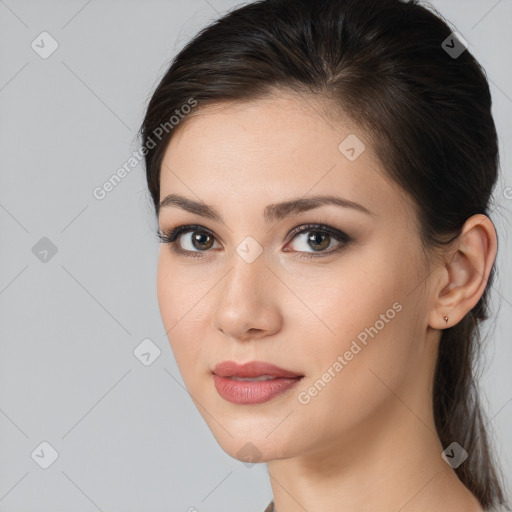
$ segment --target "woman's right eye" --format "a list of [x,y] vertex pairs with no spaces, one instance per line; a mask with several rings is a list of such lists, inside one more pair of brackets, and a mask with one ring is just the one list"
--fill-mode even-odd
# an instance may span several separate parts
[[202,252],[214,248],[215,238],[211,233],[201,230],[189,230],[181,233],[174,243],[182,241],[181,243],[177,243],[177,247],[187,253],[192,252]]
[[[189,225],[182,225],[167,231],[162,230],[157,233],[161,243],[165,243],[170,244],[173,251],[184,256],[197,257],[202,257],[201,252],[207,252],[209,249],[214,248],[213,243],[215,239],[214,235],[201,226]],[[180,243],[182,239],[185,241],[184,246]]]

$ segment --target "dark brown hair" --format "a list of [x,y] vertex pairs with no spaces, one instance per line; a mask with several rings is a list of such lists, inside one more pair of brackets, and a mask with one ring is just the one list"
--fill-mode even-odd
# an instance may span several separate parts
[[[181,123],[204,107],[227,101],[249,101],[270,95],[277,90],[294,92],[326,101],[336,111],[343,112],[364,129],[389,176],[413,198],[417,209],[420,235],[425,250],[441,249],[457,238],[465,221],[474,214],[489,215],[489,206],[499,167],[497,135],[491,112],[491,97],[485,72],[467,49],[457,56],[446,50],[455,46],[451,29],[439,13],[414,1],[386,0],[259,0],[231,11],[204,29],[179,52],[157,87],[149,103],[141,129],[142,142],[147,149],[145,160],[148,187],[157,216],[160,190],[160,170],[164,153],[172,135],[176,120]],[[505,504],[501,478],[488,441],[483,411],[480,405],[474,364],[481,344],[479,322],[488,318],[488,293],[496,271],[493,265],[485,291],[477,304],[458,324],[443,330],[435,375],[433,396],[435,424],[443,449],[456,440],[469,454],[469,458],[455,470],[459,478],[477,498],[484,509]],[[198,105],[190,115],[191,105]]]

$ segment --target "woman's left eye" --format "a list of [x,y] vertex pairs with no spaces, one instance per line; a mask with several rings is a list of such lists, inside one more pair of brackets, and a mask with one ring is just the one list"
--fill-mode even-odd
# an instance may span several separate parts
[[[298,257],[308,259],[314,257],[331,255],[347,245],[353,240],[346,233],[331,227],[319,224],[308,224],[296,228],[289,233],[290,243],[296,238],[299,242],[299,249],[285,252],[298,252]],[[167,232],[158,231],[157,235],[161,243],[166,243],[170,244],[173,251],[184,256],[200,257],[212,247],[215,239],[214,235],[204,227],[196,225],[183,225],[174,228]],[[192,236],[184,237],[186,242],[187,247],[184,248],[180,243],[182,235],[191,234]],[[333,240],[337,242],[332,250],[332,244]],[[314,249],[310,253],[308,249]]]
[[[292,241],[296,239],[298,243],[296,251],[302,253],[307,253],[307,255],[301,255],[298,257],[312,258],[310,257],[328,255],[338,251],[349,243],[351,239],[348,235],[343,232],[328,226],[318,225],[302,226],[292,232],[293,236]],[[308,249],[313,249],[313,252],[309,252]],[[335,248],[333,249],[333,244]]]
[[[328,256],[342,249],[352,241],[352,238],[342,231],[320,224],[308,224],[294,229],[289,235],[293,235],[291,241],[298,240],[298,248],[294,251],[299,253],[298,258],[313,258],[319,256]],[[334,250],[332,247],[332,242],[336,242]],[[308,249],[314,249],[310,253]],[[331,248],[329,251],[325,249]]]

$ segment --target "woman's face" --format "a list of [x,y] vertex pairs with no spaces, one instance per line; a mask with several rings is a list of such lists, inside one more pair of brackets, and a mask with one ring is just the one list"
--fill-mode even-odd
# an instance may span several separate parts
[[[285,95],[245,104],[232,104],[206,109],[177,128],[165,153],[161,173],[161,202],[170,194],[181,195],[191,202],[201,202],[216,210],[222,220],[191,212],[168,200],[159,213],[159,227],[164,234],[177,226],[197,225],[177,237],[173,245],[161,244],[158,267],[158,297],[161,315],[180,371],[191,397],[224,451],[241,460],[265,461],[317,453],[342,445],[353,446],[381,422],[411,414],[408,403],[420,416],[427,399],[435,356],[429,326],[429,278],[421,249],[412,202],[391,182],[385,178],[364,132],[345,121],[327,121],[318,103]],[[222,379],[235,395],[235,401],[217,391],[212,371],[219,362],[265,361],[304,377],[293,381],[277,380],[272,384],[240,382],[226,377]],[[320,202],[313,209],[279,208],[271,205],[319,196],[330,196],[360,204],[360,208]],[[236,392],[246,386],[264,391],[276,383],[293,385],[280,393],[243,403]],[[307,224],[321,224],[294,235],[291,231]]]

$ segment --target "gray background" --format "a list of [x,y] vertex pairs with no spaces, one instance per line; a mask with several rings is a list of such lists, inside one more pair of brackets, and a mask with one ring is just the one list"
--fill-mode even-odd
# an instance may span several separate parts
[[[0,221],[0,511],[18,512],[171,511],[262,511],[272,497],[265,464],[249,466],[228,456],[218,445],[185,390],[161,323],[156,296],[157,237],[142,166],[138,165],[101,201],[92,195],[138,148],[136,135],[149,95],[175,54],[199,29],[238,2],[220,0],[114,1],[48,1],[0,0],[0,133],[1,155]],[[481,384],[496,446],[509,483],[512,479],[512,404],[511,367],[512,291],[510,275],[510,232],[512,185],[511,153],[512,127],[511,0],[441,0],[433,3],[465,38],[489,75],[494,103],[493,109],[500,138],[502,173],[496,192],[492,218],[499,232],[498,276],[492,293],[495,315],[489,322]],[[134,354],[134,349],[148,337],[162,353],[147,367]],[[46,30],[60,46],[45,60],[30,45]],[[51,452],[40,445],[46,440],[59,454],[47,470],[40,467]],[[39,253],[50,243],[40,239],[47,236],[58,252]],[[48,51],[51,42],[46,38],[43,50]]]

